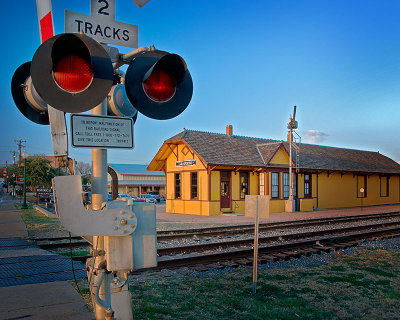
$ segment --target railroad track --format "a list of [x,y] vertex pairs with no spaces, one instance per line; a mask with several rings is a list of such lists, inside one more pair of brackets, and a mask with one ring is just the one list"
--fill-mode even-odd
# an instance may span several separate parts
[[[326,252],[355,245],[364,240],[400,236],[400,221],[390,221],[391,218],[399,217],[400,213],[392,213],[336,218],[313,219],[304,221],[295,221],[280,223],[266,224],[265,227],[271,227],[281,230],[287,228],[296,230],[285,234],[273,235],[260,235],[259,240],[259,264],[282,259],[288,260],[292,257],[308,256],[314,253]],[[240,265],[252,265],[253,245],[254,238],[218,241],[197,244],[183,245],[158,248],[158,269],[172,269],[184,266],[200,271],[212,268],[236,267]],[[213,231],[218,235],[222,232],[232,231],[231,235],[236,234],[238,225],[221,227],[207,228],[205,233],[208,237]],[[355,221],[368,220],[368,224],[353,226],[334,226],[338,223]],[[300,228],[323,223],[329,226],[329,229],[319,230],[301,230]],[[90,245],[86,242],[82,242],[77,236],[70,240],[74,246]],[[194,234],[204,235],[198,229],[192,229],[189,233],[192,238]],[[89,256],[73,257],[74,260],[86,260]],[[157,236],[159,237],[172,235],[165,231]],[[243,231],[250,226],[246,225],[240,232],[245,233],[251,231]],[[384,221],[374,222],[375,219],[387,219]],[[178,234],[175,229],[173,236]],[[57,238],[61,242],[64,238]],[[255,229],[253,225],[251,232]],[[67,242],[66,246],[71,245]],[[57,243],[52,245],[56,247]]]
[[[157,239],[158,243],[167,243],[172,240],[177,240],[195,238],[206,238],[222,236],[231,236],[248,234],[252,235],[254,231],[254,224],[244,224],[242,225],[234,225],[213,227],[157,231]],[[297,228],[303,228],[322,225],[329,225],[341,223],[349,223],[357,221],[363,221],[385,219],[395,218],[400,217],[400,212],[389,212],[385,213],[379,214],[357,215],[335,218],[322,218],[292,221],[267,223],[260,223],[259,228],[260,234],[269,231],[290,229]],[[92,245],[81,237],[75,236],[70,238],[68,237],[41,238],[31,239],[39,246],[44,249],[53,250],[51,249],[86,247]]]
[[[293,257],[307,256],[344,248],[355,246],[362,241],[396,237],[400,237],[400,226],[388,228],[380,228],[376,230],[353,231],[331,236],[321,236],[310,239],[306,239],[290,241],[283,243],[269,244],[267,245],[259,244],[259,256],[258,263],[263,264],[269,261],[288,260]],[[194,255],[190,254],[168,258],[168,256],[161,256],[158,260],[158,267],[152,269],[172,269],[186,266],[198,271],[203,271],[209,269],[229,267],[237,267],[240,265],[251,265],[253,262],[253,248],[247,247],[245,248],[235,248],[231,250],[226,250],[218,252],[211,252]]]

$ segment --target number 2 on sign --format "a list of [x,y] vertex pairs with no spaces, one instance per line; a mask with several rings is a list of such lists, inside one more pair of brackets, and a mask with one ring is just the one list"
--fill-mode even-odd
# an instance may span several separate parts
[[109,15],[109,13],[104,11],[105,10],[109,8],[109,4],[107,0],[98,0],[98,3],[104,3],[104,6],[99,8],[98,13],[101,14],[105,15]]

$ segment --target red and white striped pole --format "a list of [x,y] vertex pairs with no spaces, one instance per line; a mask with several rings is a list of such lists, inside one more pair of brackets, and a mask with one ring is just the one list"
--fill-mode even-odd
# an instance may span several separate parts
[[38,18],[40,35],[40,39],[41,43],[42,43],[53,36],[54,36],[54,28],[52,12],[51,0],[36,0]]
[[[65,120],[65,116],[64,112],[56,109],[48,105],[48,112],[53,150],[54,155],[58,157],[68,155],[68,146],[66,126]],[[40,38],[41,43],[54,36],[54,26],[53,21],[51,0],[36,0]]]

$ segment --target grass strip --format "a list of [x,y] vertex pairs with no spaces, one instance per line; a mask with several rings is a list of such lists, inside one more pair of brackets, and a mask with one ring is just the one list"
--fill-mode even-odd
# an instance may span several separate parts
[[293,267],[282,269],[260,269],[257,294],[252,294],[252,269],[248,267],[223,273],[211,272],[205,274],[188,272],[186,276],[178,278],[153,277],[142,281],[133,282],[131,289],[135,319],[301,319],[400,319],[400,278],[400,253],[395,251],[362,249],[358,254],[342,255],[325,265],[308,267]]

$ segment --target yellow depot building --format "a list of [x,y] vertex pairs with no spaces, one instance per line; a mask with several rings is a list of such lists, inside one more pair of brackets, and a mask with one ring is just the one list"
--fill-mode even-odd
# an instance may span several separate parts
[[[226,134],[221,134],[189,130],[185,130],[165,141],[147,168],[151,171],[163,171],[166,175],[166,211],[170,213],[178,213],[204,215],[217,215],[225,212],[244,213],[246,195],[270,195],[270,212],[285,212],[285,201],[289,196],[289,142],[236,136],[232,134],[232,126],[227,126]],[[365,151],[298,143],[292,159],[294,178],[294,195],[297,211],[311,211],[315,209],[365,206],[400,203],[400,164],[377,152]]]

